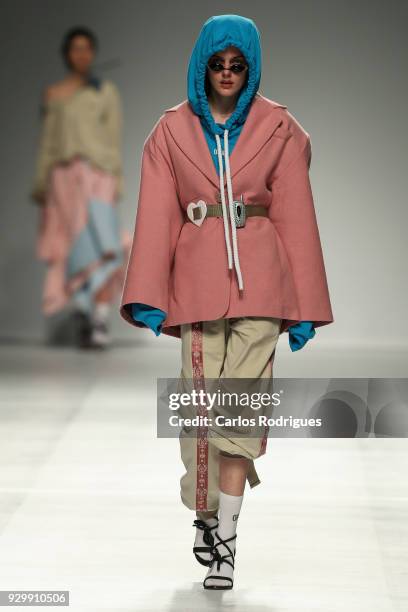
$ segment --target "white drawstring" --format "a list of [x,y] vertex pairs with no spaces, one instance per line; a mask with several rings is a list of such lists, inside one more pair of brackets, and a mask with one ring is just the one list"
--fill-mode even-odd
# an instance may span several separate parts
[[[229,203],[230,219],[232,232],[234,260],[235,268],[238,280],[239,289],[243,289],[243,281],[239,262],[238,247],[236,231],[235,217],[233,207],[233,195],[229,159],[228,130],[224,129],[224,144],[225,166],[227,182],[227,187]],[[219,169],[220,191],[223,212],[224,230],[228,256],[228,261],[229,269],[232,269],[232,260],[229,233],[227,225],[228,224],[224,188],[223,167],[221,145],[219,134],[215,134],[217,146]]]
[[227,215],[225,198],[224,185],[223,167],[221,145],[219,135],[215,134],[217,144],[217,148],[219,168],[219,173],[220,191],[222,206],[223,214],[224,232],[226,245],[227,249],[228,259],[228,265],[229,269],[232,269],[232,255],[229,236]]
[[231,223],[232,231],[233,245],[235,265],[238,281],[239,289],[243,289],[243,281],[240,266],[239,260],[237,239],[236,230],[235,216],[233,206],[233,196],[231,176],[230,171],[229,154],[228,131],[226,128],[224,131],[224,144],[225,160],[227,183],[227,187],[229,199],[229,206]]

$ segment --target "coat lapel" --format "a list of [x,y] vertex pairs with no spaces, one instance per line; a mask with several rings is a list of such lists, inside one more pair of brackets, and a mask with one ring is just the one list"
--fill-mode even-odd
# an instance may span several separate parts
[[[253,101],[241,132],[230,156],[231,179],[248,163],[256,156],[263,146],[270,138],[282,121],[280,113],[275,112],[275,108],[287,108],[286,106],[266,99],[258,93]],[[174,141],[195,166],[213,183],[215,187],[219,188],[219,180],[199,118],[192,110],[186,101],[169,109],[165,112],[175,111],[167,122],[168,128]],[[224,174],[224,185],[226,185],[226,179]]]
[[187,101],[166,111],[167,112],[175,111],[169,119],[167,124],[172,137],[178,146],[189,159],[215,186],[219,186],[219,180],[207,143],[199,118],[191,109]]
[[264,145],[271,137],[282,121],[281,113],[277,112],[275,108],[286,108],[286,106],[273,102],[269,101],[259,94],[254,99],[246,120],[230,157],[231,179],[257,155]]

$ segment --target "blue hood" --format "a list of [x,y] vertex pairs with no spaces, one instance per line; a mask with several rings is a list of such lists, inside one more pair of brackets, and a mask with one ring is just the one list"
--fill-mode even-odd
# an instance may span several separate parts
[[[227,14],[210,17],[204,24],[193,49],[188,66],[187,82],[188,98],[190,105],[193,110],[207,126],[212,133],[222,134],[224,128],[229,129],[244,122],[248,113],[252,100],[258,89],[261,76],[261,67],[262,59],[261,55],[260,34],[253,20],[239,15]],[[240,93],[234,112],[222,127],[214,121],[208,102],[205,90],[205,82],[206,66],[209,59],[213,54],[224,49],[229,46],[234,46],[240,49],[249,65],[249,69],[247,81]]]

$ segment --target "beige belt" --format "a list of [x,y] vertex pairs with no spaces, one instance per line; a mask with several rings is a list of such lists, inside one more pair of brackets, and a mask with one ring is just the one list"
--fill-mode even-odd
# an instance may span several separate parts
[[[261,204],[245,204],[242,199],[233,201],[233,207],[235,218],[235,223],[237,228],[245,226],[246,217],[257,216],[261,216],[268,217],[268,208]],[[215,204],[211,203],[206,203],[206,213],[203,215],[202,208],[198,207],[192,209],[192,214],[194,221],[186,215],[187,219],[188,220],[193,222],[202,218],[202,214],[204,217],[223,217],[222,204],[220,203]],[[227,214],[229,217],[229,209],[227,206]]]

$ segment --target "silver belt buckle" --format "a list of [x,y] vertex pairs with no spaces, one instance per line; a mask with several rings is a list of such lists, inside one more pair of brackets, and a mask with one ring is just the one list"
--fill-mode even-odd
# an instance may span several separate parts
[[243,201],[243,197],[241,194],[241,200],[233,200],[233,209],[235,224],[237,228],[244,227],[246,220],[246,214],[245,205]]

